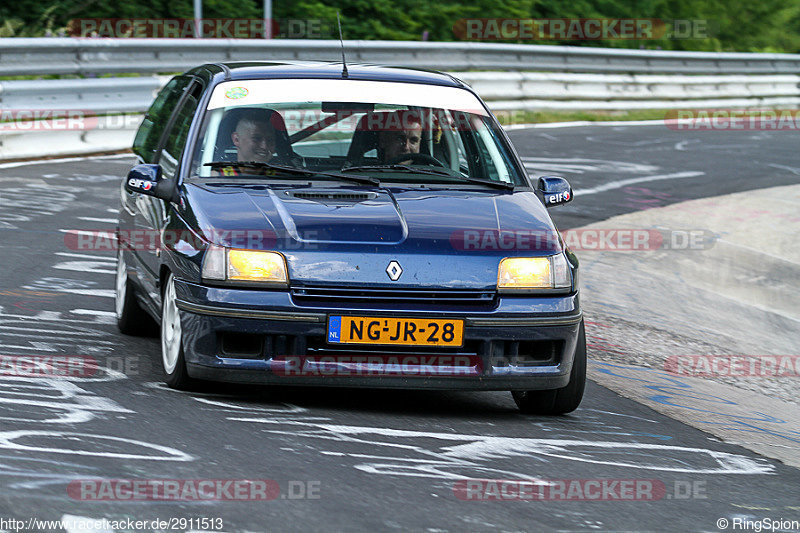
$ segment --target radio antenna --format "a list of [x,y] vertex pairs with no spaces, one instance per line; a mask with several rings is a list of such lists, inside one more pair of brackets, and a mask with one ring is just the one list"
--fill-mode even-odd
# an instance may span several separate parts
[[342,56],[342,62],[343,66],[342,71],[342,78],[348,78],[349,74],[348,73],[345,57],[345,52],[343,40],[341,24],[339,15],[339,11],[337,11],[337,21],[340,39],[341,48]]

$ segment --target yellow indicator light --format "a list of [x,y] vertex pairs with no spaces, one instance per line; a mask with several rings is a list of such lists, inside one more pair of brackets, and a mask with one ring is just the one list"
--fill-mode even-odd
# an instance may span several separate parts
[[227,279],[237,281],[268,282],[286,284],[287,280],[285,261],[282,255],[274,252],[254,251],[231,249],[228,252]]
[[498,289],[529,289],[533,288],[546,289],[553,288],[550,259],[547,257],[535,257],[533,258],[506,258],[501,261],[499,269],[498,280]]

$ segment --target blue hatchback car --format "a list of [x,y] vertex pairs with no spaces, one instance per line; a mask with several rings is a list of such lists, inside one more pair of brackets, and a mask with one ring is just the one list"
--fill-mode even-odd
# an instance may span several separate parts
[[510,390],[522,412],[557,415],[575,410],[582,399],[586,375],[586,343],[577,282],[578,260],[565,246],[545,208],[571,201],[573,192],[562,177],[541,177],[532,183],[509,140],[482,100],[467,85],[443,73],[355,64],[345,71],[336,63],[231,63],[203,65],[172,79],[156,97],[136,136],[133,149],[139,161],[121,185],[115,313],[122,333],[133,334],[160,323],[162,360],[168,386],[188,389],[198,380],[290,385],[479,390]]

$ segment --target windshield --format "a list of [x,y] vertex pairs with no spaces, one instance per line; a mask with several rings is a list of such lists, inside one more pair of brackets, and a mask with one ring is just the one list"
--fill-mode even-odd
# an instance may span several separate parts
[[[459,88],[397,83],[338,80],[253,80],[219,84],[212,96],[193,158],[192,176],[217,177],[221,175],[275,175],[277,167],[290,167],[313,172],[374,176],[382,182],[441,183],[475,183],[479,180],[514,185],[526,184],[515,167],[509,149],[477,98],[468,91]],[[219,163],[230,162],[230,169]]]

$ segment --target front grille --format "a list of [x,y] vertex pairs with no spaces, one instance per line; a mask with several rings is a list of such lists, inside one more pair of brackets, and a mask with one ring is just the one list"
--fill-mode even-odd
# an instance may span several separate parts
[[455,289],[426,289],[406,288],[400,289],[390,288],[350,288],[315,286],[292,287],[291,293],[293,300],[299,305],[319,307],[346,305],[387,306],[395,307],[399,305],[406,305],[425,308],[445,308],[453,310],[460,308],[470,309],[481,308],[490,309],[496,305],[496,292],[490,291]]

